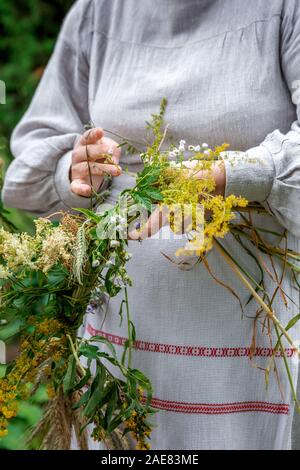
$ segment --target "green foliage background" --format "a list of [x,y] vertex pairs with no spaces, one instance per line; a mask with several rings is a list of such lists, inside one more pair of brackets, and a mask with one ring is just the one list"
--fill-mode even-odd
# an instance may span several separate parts
[[[74,0],[0,0],[0,79],[6,83],[6,105],[0,105],[0,158],[4,160],[6,168],[12,157],[9,150],[9,140],[13,129],[25,111],[29,103],[53,49],[57,35],[64,17]],[[11,218],[20,229],[32,231],[31,216],[12,209]]]
[[[15,126],[25,112],[53,49],[57,35],[64,17],[74,0],[0,0],[0,80],[4,81],[6,86],[6,105],[0,105],[0,157],[5,163],[6,168],[12,159],[9,149],[10,136]],[[40,405],[46,398],[45,391],[41,390],[34,398],[31,403],[23,402],[21,406],[21,412],[11,425],[9,435],[1,440],[0,448],[13,449],[25,449],[24,432],[25,428],[39,420],[41,413]],[[20,230],[32,231],[32,216],[17,210],[10,209],[10,218]]]

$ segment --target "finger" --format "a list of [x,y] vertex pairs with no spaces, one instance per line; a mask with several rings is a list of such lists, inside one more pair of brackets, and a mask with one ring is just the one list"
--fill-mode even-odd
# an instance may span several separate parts
[[118,164],[119,162],[121,151],[116,145],[117,144],[111,145],[101,141],[101,143],[86,145],[82,145],[75,148],[73,152],[73,161],[77,163],[78,162],[89,160],[109,160],[114,163]]
[[101,144],[105,144],[111,149],[113,149],[113,158],[116,162],[117,163],[119,162],[121,155],[121,148],[120,148],[118,143],[112,139],[109,138],[105,136],[101,139]]
[[72,179],[84,179],[90,175],[97,176],[102,176],[106,174],[116,177],[120,175],[122,171],[120,167],[117,165],[103,164],[95,162],[87,163],[89,162],[81,162],[72,166],[71,175]]
[[129,233],[129,238],[133,240],[141,240],[149,238],[157,233],[166,223],[166,219],[164,214],[160,207],[156,208],[147,221],[141,228],[140,230],[134,230]]
[[104,135],[104,133],[103,129],[98,127],[99,128],[94,128],[89,130],[85,132],[82,136],[77,142],[75,147],[82,146],[80,145],[94,144],[98,142]]
[[86,183],[79,179],[74,179],[71,183],[71,190],[74,194],[85,197],[89,197],[91,195],[92,189],[90,185]]

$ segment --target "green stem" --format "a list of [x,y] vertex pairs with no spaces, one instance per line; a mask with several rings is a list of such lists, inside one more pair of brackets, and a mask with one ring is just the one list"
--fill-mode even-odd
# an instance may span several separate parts
[[231,260],[243,273],[258,289],[262,291],[264,290],[250,274],[241,266],[238,262],[226,249],[215,237],[214,240],[214,241],[221,249]]
[[298,413],[300,413],[300,405],[297,397],[297,393],[294,384],[291,374],[286,355],[284,348],[282,344],[281,337],[282,335],[279,334],[279,332],[278,328],[276,324],[274,324],[275,329],[277,337],[278,337],[279,346],[281,350],[282,353],[285,366],[293,397],[297,410]]
[[76,362],[78,367],[85,377],[86,371],[82,365],[78,356],[75,346],[71,337],[68,333],[67,335],[66,335],[70,343],[71,348],[73,356],[74,356]]
[[276,316],[273,310],[269,308],[267,304],[264,301],[258,294],[250,283],[242,273],[239,269],[233,258],[228,255],[225,250],[220,243],[219,244],[215,238],[214,241],[214,246],[219,252],[227,263],[237,275],[241,282],[246,286],[258,303],[260,305],[270,318],[283,334],[289,343],[296,351],[299,357],[300,355],[300,350],[288,333],[287,331]]
[[126,314],[127,319],[128,339],[128,366],[129,370],[131,368],[132,352],[131,324],[130,319],[130,314],[128,296],[128,291],[126,286],[125,289],[125,294]]
[[123,140],[124,141],[133,143],[138,144],[144,146],[146,145],[146,142],[142,142],[136,141],[132,139],[130,139],[119,134],[115,132],[105,129],[103,129],[104,132],[108,133],[117,137]]

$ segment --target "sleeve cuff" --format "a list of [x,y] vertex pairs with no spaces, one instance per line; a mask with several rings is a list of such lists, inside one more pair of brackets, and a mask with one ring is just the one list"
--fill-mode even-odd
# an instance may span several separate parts
[[224,162],[226,175],[225,198],[233,194],[245,198],[249,201],[264,202],[270,194],[275,176],[275,168],[272,155],[263,145],[253,148],[245,152],[238,152],[232,151],[224,152],[220,155]]
[[[69,151],[61,157],[58,161],[55,172],[54,177],[54,183],[58,194],[60,199],[65,206],[69,209],[80,208],[90,208],[90,198],[88,198],[77,195],[71,191],[69,174],[72,161],[72,151]],[[108,189],[110,185],[110,180],[107,178],[105,178],[98,192],[100,195]]]

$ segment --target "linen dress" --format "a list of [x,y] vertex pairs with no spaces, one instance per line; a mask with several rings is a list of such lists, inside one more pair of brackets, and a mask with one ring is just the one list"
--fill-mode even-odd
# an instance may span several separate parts
[[[226,159],[226,195],[233,193],[264,204],[271,211],[268,219],[258,217],[257,223],[278,231],[288,230],[289,247],[297,250],[300,233],[300,136],[298,98],[300,71],[300,2],[295,0],[149,0],[78,0],[66,18],[54,52],[30,107],[13,134],[12,148],[15,158],[7,172],[3,195],[5,204],[43,215],[76,207],[89,207],[89,201],[70,192],[69,173],[73,146],[87,121],[135,140],[144,138],[145,121],[157,110],[162,97],[168,98],[166,117],[174,142],[183,139],[192,144],[207,142],[211,147],[226,141],[236,153],[233,167]],[[151,443],[153,449],[290,449],[294,405],[282,358],[276,358],[281,387],[273,373],[266,391],[264,374],[257,366],[264,367],[273,351],[268,336],[257,321],[255,348],[251,350],[257,304],[252,300],[242,316],[237,300],[226,290],[214,282],[202,264],[197,264],[192,270],[183,271],[166,259],[162,253],[174,258],[177,248],[186,242],[182,239],[168,239],[168,228],[164,228],[164,237],[129,243],[129,250],[134,256],[127,266],[134,285],[129,291],[131,315],[138,332],[132,363],[150,377],[154,388],[153,407],[157,409]],[[109,302],[106,318],[101,307],[87,314],[83,335],[102,334],[113,342],[120,355],[126,334],[125,321],[120,328],[118,312],[122,298],[121,294]],[[207,258],[214,275],[233,288],[245,304],[249,294],[218,254],[212,250]],[[280,294],[272,306],[284,325],[298,313],[299,293],[290,277],[285,275],[282,287],[292,300],[287,309]],[[223,243],[257,280],[260,275],[254,262],[229,235]],[[133,179],[125,173],[114,179],[107,203],[114,203],[120,190],[133,184]],[[121,165],[134,172],[141,168],[139,157],[122,155]],[[290,346],[285,344],[293,379],[297,382],[298,362]],[[297,324],[290,332],[297,341],[300,332]],[[267,277],[270,293],[277,286]]]

